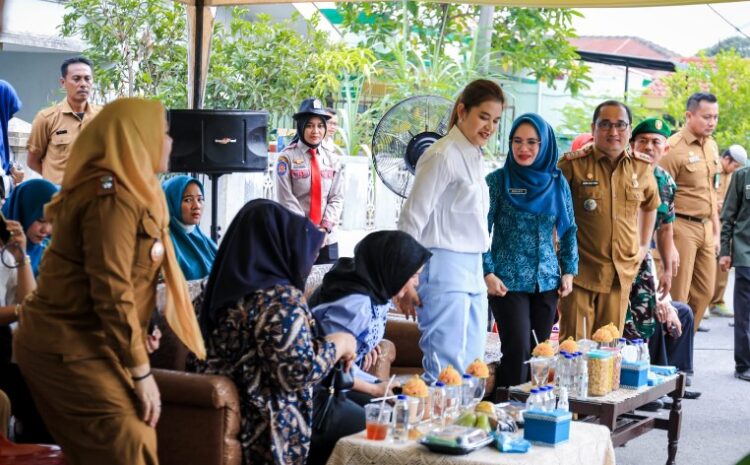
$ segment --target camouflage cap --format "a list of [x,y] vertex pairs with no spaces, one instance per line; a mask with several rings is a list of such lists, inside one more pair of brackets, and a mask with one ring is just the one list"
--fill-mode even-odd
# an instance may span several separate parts
[[634,139],[636,135],[646,133],[660,134],[667,138],[671,136],[671,130],[668,124],[662,119],[654,117],[647,118],[640,122],[632,131],[632,138]]

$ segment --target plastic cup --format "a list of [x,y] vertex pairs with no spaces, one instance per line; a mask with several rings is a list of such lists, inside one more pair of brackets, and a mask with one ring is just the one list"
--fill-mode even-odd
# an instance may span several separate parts
[[[365,405],[366,423],[366,438],[369,440],[385,440],[391,425],[392,407],[387,404],[384,405],[379,402]],[[383,411],[381,416],[381,407]]]

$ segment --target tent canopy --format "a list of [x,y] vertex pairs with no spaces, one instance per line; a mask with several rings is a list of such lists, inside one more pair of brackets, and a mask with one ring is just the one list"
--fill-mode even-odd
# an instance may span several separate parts
[[[619,0],[454,0],[441,3],[464,3],[482,5],[496,5],[526,7],[573,8],[612,7],[641,7],[664,6],[730,2],[734,0]],[[299,3],[315,3],[311,0],[298,0],[294,2],[286,0],[175,0],[188,5],[209,6],[219,6],[253,4]],[[332,0],[337,2],[342,0]]]

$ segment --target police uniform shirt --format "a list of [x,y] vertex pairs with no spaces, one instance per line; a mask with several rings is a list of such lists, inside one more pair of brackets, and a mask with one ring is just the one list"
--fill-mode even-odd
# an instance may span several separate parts
[[710,219],[717,210],[717,200],[715,184],[720,166],[717,143],[711,138],[706,138],[703,143],[685,127],[679,132],[671,136],[668,140],[670,150],[662,159],[659,164],[673,177],[678,187],[675,198],[675,209],[676,213],[703,219]]
[[399,229],[411,235],[426,248],[438,248],[461,253],[484,253],[490,248],[490,238],[487,225],[487,218],[489,210],[489,190],[484,178],[485,174],[482,151],[468,140],[455,125],[447,135],[432,145],[420,158],[417,164],[413,187],[402,209],[398,224]]
[[64,169],[74,141],[81,130],[99,111],[100,107],[87,103],[82,120],[73,110],[66,99],[56,105],[41,111],[34,118],[31,132],[27,145],[28,150],[37,153],[41,153],[42,159],[42,177],[58,185],[62,183]]
[[[286,147],[278,157],[276,165],[276,196],[278,202],[293,212],[306,217],[310,215],[311,165],[311,158],[308,147],[301,140]],[[326,245],[337,243],[336,227],[339,223],[343,206],[343,184],[340,159],[322,145],[318,147],[317,156],[321,179],[321,207],[322,217],[320,226],[330,231],[326,239]]]
[[639,267],[640,233],[638,226],[638,214],[642,208],[648,211],[655,210],[660,203],[657,185],[649,158],[643,154],[626,151],[615,163],[591,144],[578,151],[565,154],[558,165],[570,184],[576,221],[578,226],[579,274],[574,279],[575,284],[590,291],[604,293],[609,292],[616,276],[620,283],[632,283]]

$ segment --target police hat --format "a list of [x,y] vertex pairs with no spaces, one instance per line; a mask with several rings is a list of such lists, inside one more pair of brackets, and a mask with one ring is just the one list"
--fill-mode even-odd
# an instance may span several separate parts
[[634,139],[636,135],[646,133],[659,134],[667,138],[671,137],[671,130],[666,122],[660,118],[650,117],[652,118],[647,118],[640,122],[632,131],[632,139]]
[[741,145],[735,144],[726,149],[723,155],[731,157],[731,158],[742,166],[745,166],[747,159],[747,152]]
[[324,120],[328,120],[332,117],[325,111],[321,102],[320,99],[310,98],[302,101],[300,106],[298,112],[293,115],[293,119],[297,120],[298,119],[305,116],[318,116],[324,118]]

